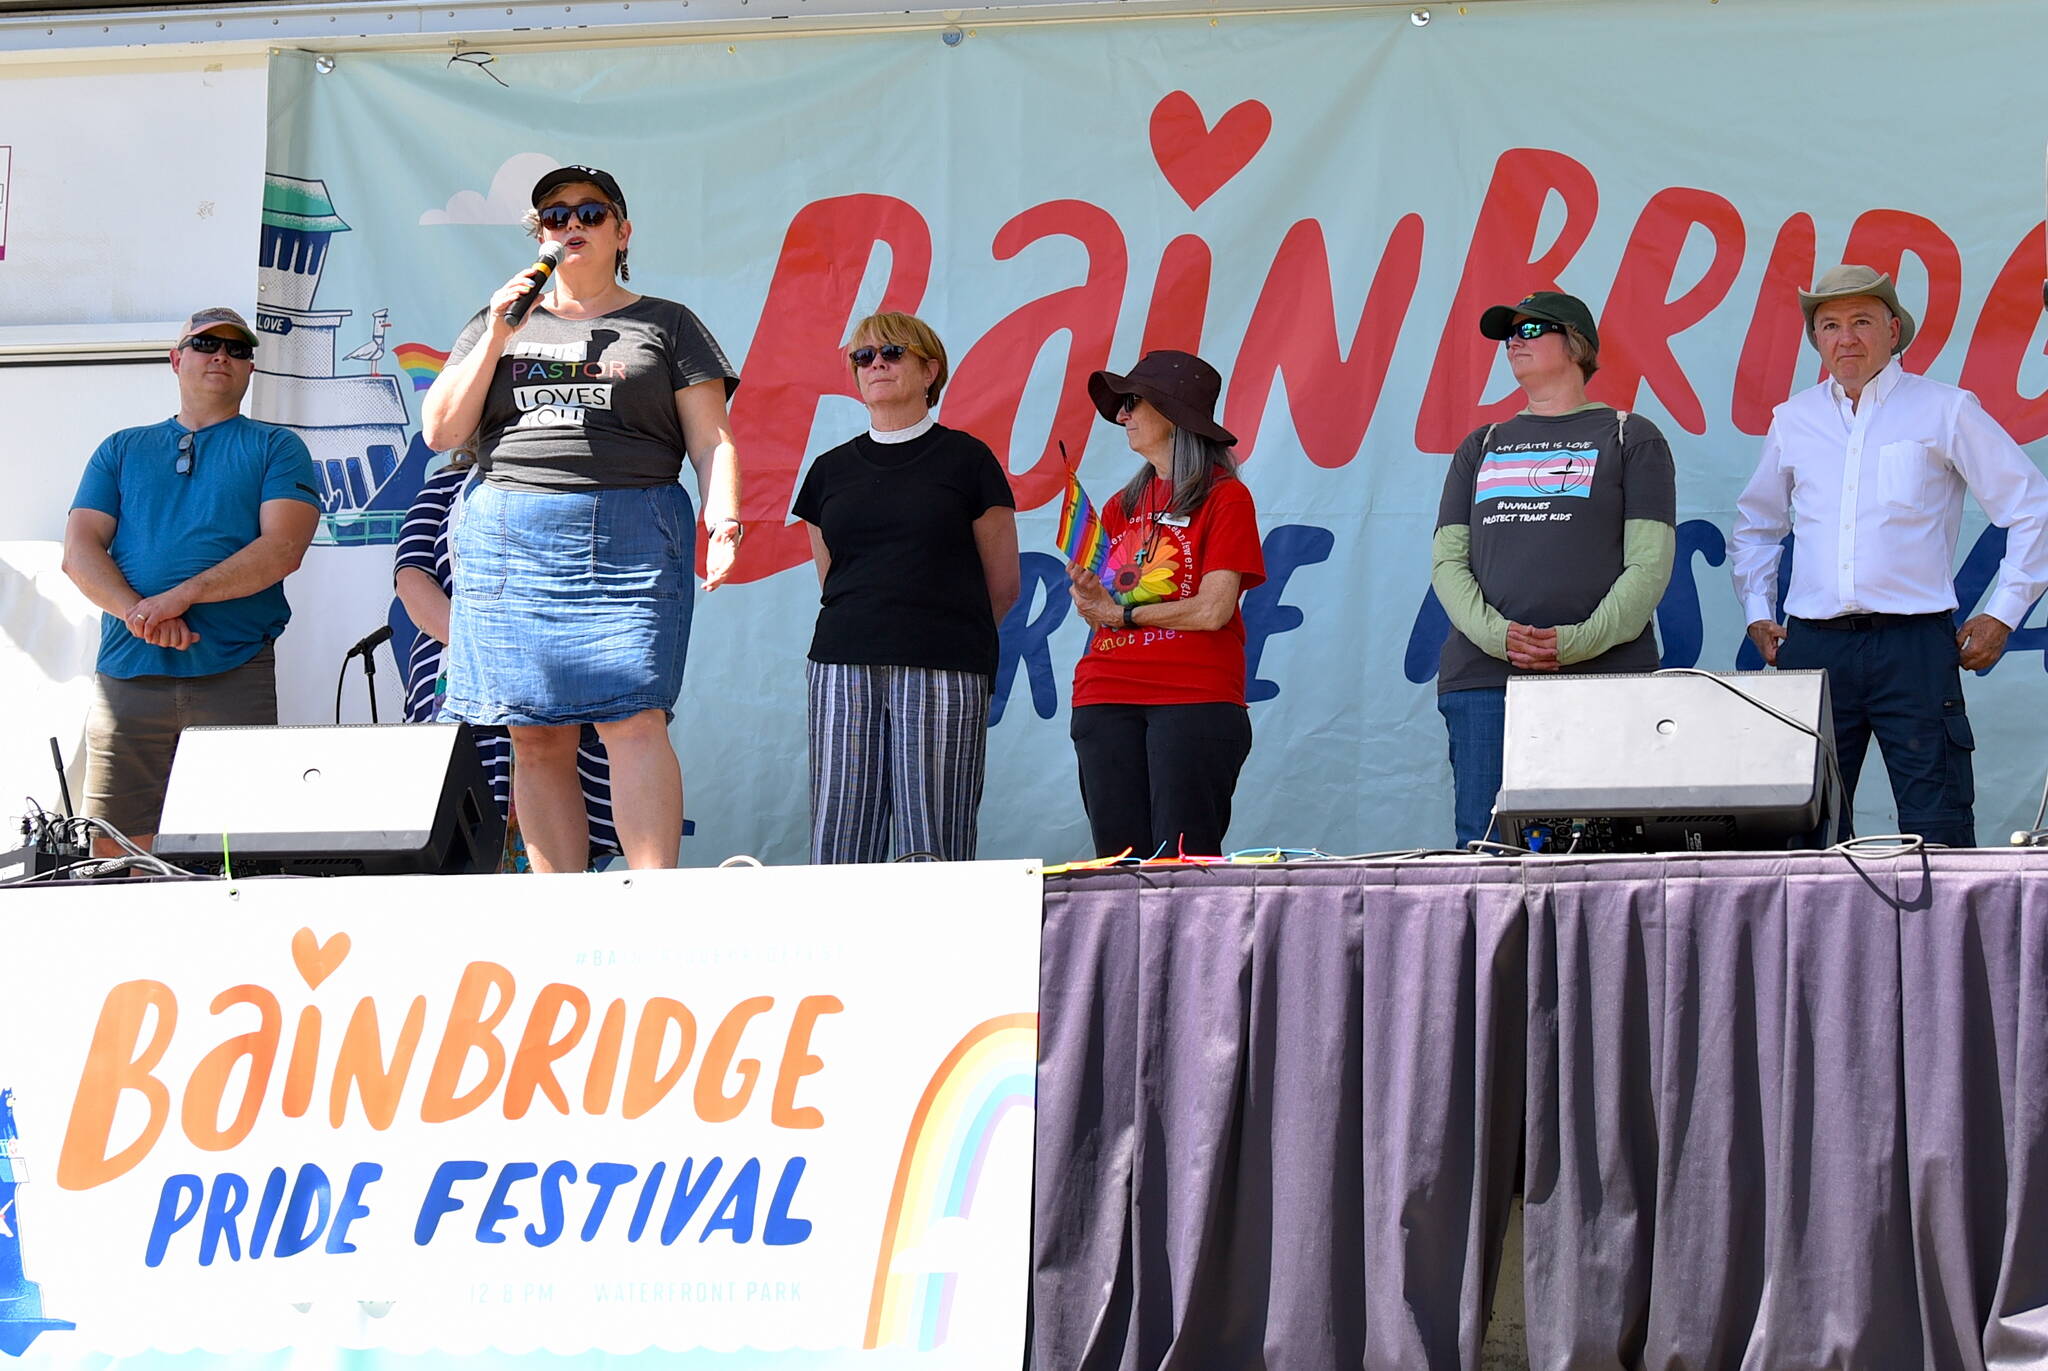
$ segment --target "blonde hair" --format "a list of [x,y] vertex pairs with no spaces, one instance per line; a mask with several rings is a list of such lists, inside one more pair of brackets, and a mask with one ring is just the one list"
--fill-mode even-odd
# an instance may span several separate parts
[[1598,369],[1597,349],[1584,335],[1574,328],[1566,325],[1564,335],[1568,359],[1578,365],[1582,371],[1583,380],[1590,380]]
[[[849,353],[865,340],[877,346],[892,343],[900,345],[935,363],[938,369],[925,394],[927,405],[936,405],[949,375],[948,362],[944,346],[930,326],[915,316],[898,311],[869,315],[854,327],[844,350]],[[857,379],[858,369],[848,357],[849,369]]]

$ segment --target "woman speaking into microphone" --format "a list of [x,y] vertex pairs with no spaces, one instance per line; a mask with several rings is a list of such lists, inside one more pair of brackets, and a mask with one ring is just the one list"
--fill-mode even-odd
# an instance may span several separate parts
[[611,758],[614,818],[626,860],[635,869],[676,865],[683,821],[682,777],[667,729],[680,690],[691,617],[696,518],[679,478],[685,456],[695,468],[708,531],[706,590],[725,580],[740,542],[739,471],[726,407],[739,380],[712,335],[687,307],[627,289],[631,225],[618,181],[595,167],[565,166],[543,175],[533,188],[529,231],[560,254],[549,297],[512,319],[513,306],[537,291],[538,264],[507,281],[462,331],[422,410],[425,440],[442,451],[476,435],[481,479],[468,486],[452,516],[453,586],[444,718],[508,727],[513,745],[513,804],[536,871],[581,870],[588,850],[587,822],[576,764],[580,726],[594,724]]

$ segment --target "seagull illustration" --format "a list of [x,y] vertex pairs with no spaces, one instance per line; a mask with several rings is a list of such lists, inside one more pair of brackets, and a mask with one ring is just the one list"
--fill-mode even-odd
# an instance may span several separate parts
[[371,364],[371,376],[379,375],[376,364],[386,355],[384,340],[389,328],[388,311],[380,308],[373,313],[375,323],[373,336],[370,341],[345,356],[344,360],[367,362]]

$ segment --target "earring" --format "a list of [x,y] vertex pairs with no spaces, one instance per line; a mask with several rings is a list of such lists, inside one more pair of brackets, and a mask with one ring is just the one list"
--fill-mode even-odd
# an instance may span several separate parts
[[627,263],[627,251],[622,248],[617,251],[615,261],[615,271],[621,281],[630,281],[630,269]]

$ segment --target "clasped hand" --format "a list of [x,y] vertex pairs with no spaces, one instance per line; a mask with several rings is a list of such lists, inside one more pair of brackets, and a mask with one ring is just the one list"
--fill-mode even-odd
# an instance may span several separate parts
[[130,634],[155,646],[184,651],[201,637],[184,622],[182,615],[190,608],[192,598],[177,588],[158,595],[144,598],[131,607],[124,620]]
[[1071,598],[1076,611],[1091,625],[1098,628],[1116,628],[1122,626],[1123,607],[1108,592],[1097,575],[1078,562],[1070,562],[1067,566]]
[[1537,671],[1558,671],[1561,665],[1558,659],[1558,631],[1555,627],[1539,628],[1511,621],[1508,627],[1507,646],[1509,663],[1522,670]]

